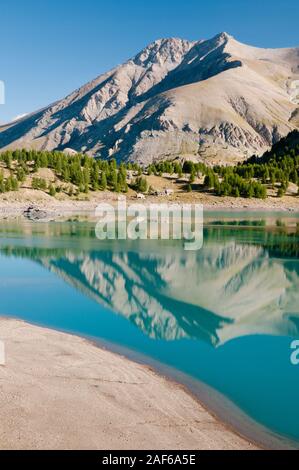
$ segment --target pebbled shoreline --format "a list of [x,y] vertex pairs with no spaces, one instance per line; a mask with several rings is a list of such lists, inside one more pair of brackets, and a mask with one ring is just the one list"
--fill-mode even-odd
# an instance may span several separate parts
[[[178,197],[148,197],[144,200],[139,200],[132,196],[127,196],[127,204],[134,203],[140,203],[146,205],[161,203],[178,204],[202,204],[205,211],[210,212],[217,211],[224,212],[233,211],[249,212],[254,211],[295,213],[299,213],[299,198],[289,197],[287,196],[281,199],[273,198],[269,198],[266,200],[234,198],[229,197],[223,198],[210,195],[210,196],[195,194],[191,196],[186,193]],[[57,200],[53,198],[47,197],[40,199],[31,197],[22,201],[4,200],[0,196],[0,219],[21,216],[29,207],[33,207],[47,214],[47,218],[54,219],[54,218],[85,214],[91,216],[95,214],[96,207],[101,203],[117,204],[118,198],[118,194],[106,192],[107,193],[101,193],[100,197],[94,197],[87,201],[67,200]]]

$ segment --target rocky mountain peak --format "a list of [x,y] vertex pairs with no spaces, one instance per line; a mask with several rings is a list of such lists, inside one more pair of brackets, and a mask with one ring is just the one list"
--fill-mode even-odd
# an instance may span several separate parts
[[67,148],[106,158],[113,155],[119,160],[134,160],[146,165],[155,160],[169,158],[190,158],[212,163],[236,162],[255,154],[262,154],[274,143],[297,127],[298,103],[293,98],[292,84],[299,80],[299,49],[261,49],[242,44],[223,31],[211,39],[194,42],[177,38],[160,39],[153,42],[131,59],[83,86],[63,99],[18,121],[0,127],[0,148],[31,147],[50,150]]
[[166,62],[172,62],[178,64],[182,58],[185,53],[188,52],[194,43],[189,41],[177,38],[166,38],[157,40],[147,46],[139,53],[133,58],[133,62],[137,65],[144,67],[148,67],[150,65],[158,64],[160,65]]
[[234,39],[233,36],[232,36],[226,32],[222,32],[218,34],[213,38],[212,37],[212,41],[218,41],[224,43],[222,42],[227,42],[232,39]]

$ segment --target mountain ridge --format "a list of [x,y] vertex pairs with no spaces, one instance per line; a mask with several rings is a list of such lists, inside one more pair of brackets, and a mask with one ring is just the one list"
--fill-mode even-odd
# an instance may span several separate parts
[[128,61],[97,77],[60,100],[15,122],[0,127],[0,149],[30,147],[47,150],[70,148],[106,158],[113,155],[119,160],[131,160],[146,164],[155,160],[180,157],[211,162],[226,162],[239,161],[254,154],[262,154],[274,143],[299,126],[296,120],[299,111],[296,95],[296,82],[299,78],[299,48],[262,49],[242,44],[226,33],[221,33],[209,40],[190,41],[177,38],[158,39],[150,44]]

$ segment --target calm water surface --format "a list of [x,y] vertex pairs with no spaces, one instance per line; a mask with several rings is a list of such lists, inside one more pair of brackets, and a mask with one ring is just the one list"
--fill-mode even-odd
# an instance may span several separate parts
[[0,281],[1,315],[21,318],[42,325],[98,338],[147,356],[203,382],[227,397],[245,413],[272,432],[299,442],[299,366],[290,365],[291,341],[299,338],[299,218],[292,216],[271,217],[253,213],[250,218],[241,214],[228,215],[223,219],[215,213],[205,218],[204,247],[200,252],[185,252],[181,243],[160,241],[138,242],[99,242],[94,235],[94,223],[89,221],[43,222],[17,221],[0,223]]

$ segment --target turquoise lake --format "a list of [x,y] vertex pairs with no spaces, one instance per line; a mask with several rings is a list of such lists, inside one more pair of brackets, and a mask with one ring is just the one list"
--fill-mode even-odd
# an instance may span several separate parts
[[299,336],[299,216],[252,214],[250,218],[243,214],[228,214],[224,217],[215,213],[205,216],[204,245],[199,252],[185,252],[181,242],[167,241],[98,241],[94,234],[95,223],[91,220],[77,220],[49,222],[34,222],[22,220],[0,222],[0,281],[1,315],[20,318],[33,323],[90,337],[124,348],[182,372],[218,391],[256,422],[282,438],[288,438],[299,445],[299,367],[291,364],[291,342]]

